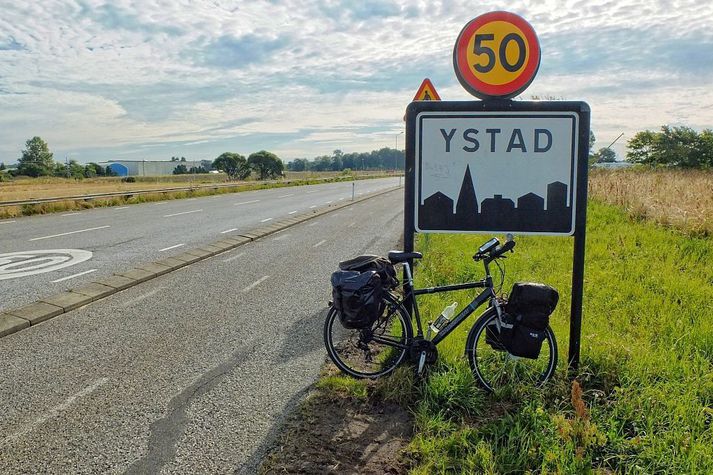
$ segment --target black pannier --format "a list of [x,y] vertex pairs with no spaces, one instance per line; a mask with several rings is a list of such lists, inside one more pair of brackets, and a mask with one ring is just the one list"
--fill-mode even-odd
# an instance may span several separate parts
[[515,283],[504,309],[501,328],[499,334],[496,326],[486,327],[486,342],[496,350],[504,349],[514,356],[535,359],[539,356],[543,342],[546,337],[546,330],[549,324],[549,317],[556,307],[559,297],[556,290],[544,284],[532,283]]
[[331,277],[333,304],[334,308],[339,312],[340,321],[345,328],[352,329],[369,328],[379,316],[383,290],[382,280],[377,272],[373,271],[360,272],[356,271],[335,271]]
[[343,271],[356,271],[358,272],[373,271],[377,272],[381,278],[383,287],[388,290],[394,289],[399,284],[393,264],[386,258],[374,255],[363,255],[339,263],[339,269]]

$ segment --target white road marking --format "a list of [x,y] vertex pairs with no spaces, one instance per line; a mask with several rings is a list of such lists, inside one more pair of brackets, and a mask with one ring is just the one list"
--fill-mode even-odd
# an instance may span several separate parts
[[165,248],[159,250],[159,252],[161,252],[177,248],[185,245],[185,243],[180,243],[182,244],[179,244]]
[[274,238],[273,237],[273,241],[278,241],[283,240],[289,237],[291,235],[289,234],[284,234]]
[[312,247],[316,248],[322,245],[327,241],[325,240],[323,240],[319,242]]
[[154,204],[156,205],[164,205],[168,203],[169,202],[165,201],[163,202],[158,202]]
[[62,412],[70,408],[77,400],[90,394],[100,387],[108,382],[109,378],[100,378],[82,390],[66,399],[64,402],[54,407],[48,412],[42,415],[26,425],[18,431],[5,438],[2,445],[13,442],[25,436],[49,420],[57,416]]
[[282,195],[278,196],[278,198],[284,198],[294,196],[294,193],[290,194]]
[[345,199],[343,196],[341,199],[340,197],[338,201],[341,201]]
[[290,215],[294,214],[298,212],[299,211],[295,210],[288,213],[288,215]]
[[46,239],[63,236],[86,232],[91,231],[108,228],[111,226],[106,225],[104,226],[96,227],[69,232],[46,236],[33,238],[28,241],[34,241]]
[[320,223],[318,221],[314,221],[316,222],[313,222],[307,225],[308,226],[314,226]]
[[309,207],[311,208],[310,209],[316,208],[318,206],[314,205]]
[[97,269],[92,269],[72,275],[52,281],[52,283],[56,283],[68,280],[74,278],[97,271]]
[[235,206],[247,204],[250,204],[259,202],[261,200],[249,200],[251,201],[240,202],[234,203]]
[[332,200],[328,201],[327,200],[326,204],[330,204],[334,201]]
[[143,300],[156,294],[162,290],[164,289],[164,287],[160,287],[156,289],[155,289],[137,297],[128,301],[121,303],[122,307],[127,307]]
[[63,217],[72,216],[77,215],[82,213],[79,212],[74,212],[70,213],[66,213],[61,215]]
[[223,260],[223,262],[230,262],[237,259],[241,257],[246,253],[242,252],[238,254],[227,259]]
[[14,223],[17,221],[13,220],[8,220],[10,221],[0,221],[0,224],[7,224]]
[[186,199],[186,201],[190,201],[198,199],[196,198],[190,198]]
[[247,292],[251,290],[261,283],[268,279],[270,277],[268,276],[264,276],[243,289],[242,288],[242,292]]
[[0,254],[0,280],[3,280],[50,272],[71,266],[89,260],[92,256],[92,252],[84,250],[74,249],[57,249],[53,250],[42,250],[22,252],[6,253]]
[[233,228],[226,230],[219,233],[224,234],[229,233],[237,230],[237,228]]
[[165,215],[162,217],[171,217],[189,214],[194,213],[201,212],[204,210],[202,209],[197,209],[199,210],[194,210],[176,213]]
[[128,206],[123,206],[125,207],[121,207],[113,208],[116,210],[122,210],[127,209],[130,207]]
[[274,218],[267,218],[262,220],[259,222],[263,223],[267,222],[273,219]]
[[309,194],[318,192],[320,190],[313,190],[311,191],[307,191],[306,194]]
[[349,228],[354,227],[356,223],[354,222],[350,223],[347,227]]

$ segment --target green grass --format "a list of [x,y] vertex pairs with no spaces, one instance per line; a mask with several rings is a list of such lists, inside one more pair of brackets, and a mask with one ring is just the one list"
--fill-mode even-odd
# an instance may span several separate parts
[[[555,380],[543,390],[516,388],[493,397],[478,390],[463,355],[466,335],[475,317],[465,323],[439,346],[440,359],[409,405],[416,415],[417,431],[406,455],[413,461],[413,473],[588,473],[713,473],[713,240],[692,237],[645,222],[632,221],[618,208],[593,202],[589,206],[582,342],[582,364],[575,388],[566,374],[571,276],[572,240],[560,237],[518,236],[516,251],[505,261],[508,275],[502,290],[507,293],[514,281],[537,281],[550,284],[560,291],[560,304],[550,321],[559,343],[560,359]],[[416,271],[417,287],[481,278],[483,268],[470,257],[487,236],[421,235],[416,246],[426,256]],[[468,291],[420,298],[422,315],[436,315],[455,299],[462,307],[473,295]],[[390,381],[390,387],[399,387],[399,381]],[[404,377],[402,373],[391,377],[396,380]]]

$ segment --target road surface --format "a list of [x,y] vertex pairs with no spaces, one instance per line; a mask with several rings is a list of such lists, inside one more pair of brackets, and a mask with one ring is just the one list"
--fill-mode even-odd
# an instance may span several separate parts
[[[100,277],[127,270],[134,265],[166,258],[190,248],[240,234],[286,217],[350,200],[352,196],[352,181],[328,184],[280,188],[179,200],[175,200],[20,218],[0,221],[0,310],[18,307],[71,288],[77,288]],[[398,186],[399,178],[354,181],[355,197]],[[37,273],[42,269],[53,269],[49,272]]]
[[[253,473],[281,420],[314,381],[326,356],[322,341],[322,325],[330,295],[329,277],[339,261],[363,253],[384,253],[397,245],[403,228],[403,190],[398,190],[358,203],[157,278],[0,340],[0,473]],[[276,190],[278,194],[298,190]]]

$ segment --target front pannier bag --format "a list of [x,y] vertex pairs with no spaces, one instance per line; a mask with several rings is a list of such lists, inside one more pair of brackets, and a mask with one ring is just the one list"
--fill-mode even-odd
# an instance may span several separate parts
[[398,286],[399,282],[396,276],[396,272],[392,263],[386,258],[374,255],[363,255],[349,260],[343,261],[339,263],[339,269],[343,271],[354,271],[363,272],[371,270],[377,272],[382,280],[382,284],[386,290],[391,290]]
[[355,271],[337,271],[332,274],[331,279],[334,308],[338,311],[341,323],[346,329],[358,329],[370,327],[379,316],[380,307],[383,291],[382,281],[378,273],[374,271],[359,272]]
[[546,336],[546,330],[549,324],[549,317],[556,307],[559,297],[555,289],[546,285],[537,283],[515,283],[504,309],[514,323],[512,329],[507,331],[507,351],[516,356],[535,359],[539,356],[542,344]]

